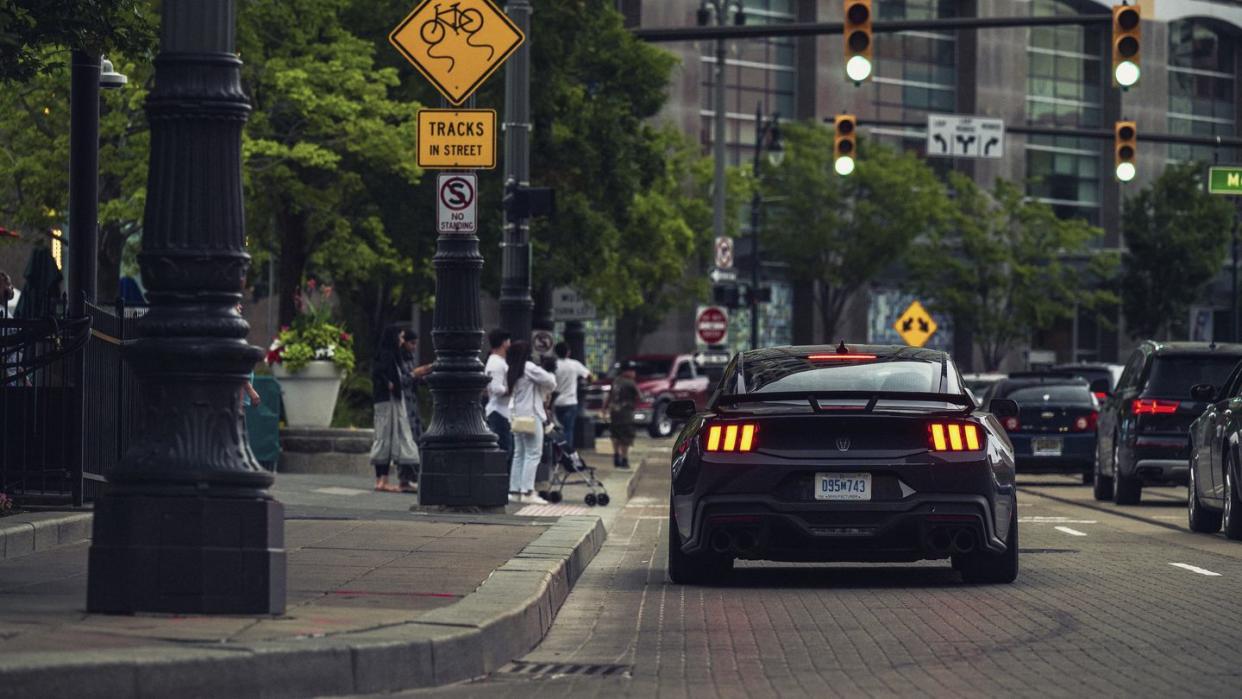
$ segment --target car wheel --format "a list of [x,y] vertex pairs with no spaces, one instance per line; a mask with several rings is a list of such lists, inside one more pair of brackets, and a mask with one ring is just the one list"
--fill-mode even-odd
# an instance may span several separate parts
[[1016,502],[1010,520],[1010,534],[1005,553],[995,554],[982,552],[952,557],[952,563],[954,568],[960,571],[964,582],[972,584],[1000,584],[1015,582],[1019,568],[1019,542],[1017,514]]
[[1137,478],[1125,476],[1122,472],[1119,461],[1119,447],[1115,442],[1113,453],[1114,457],[1113,468],[1114,472],[1113,479],[1113,501],[1119,505],[1134,505],[1140,503],[1142,486]]
[[665,438],[670,436],[673,432],[673,420],[666,414],[667,402],[660,402],[654,407],[652,415],[652,421],[648,429],[650,436],[654,438]]
[[1213,533],[1220,530],[1222,522],[1222,517],[1221,513],[1208,510],[1201,505],[1197,492],[1197,465],[1192,461],[1189,471],[1189,491],[1187,502],[1188,526],[1192,531],[1202,533]]
[[1227,453],[1224,467],[1225,485],[1223,521],[1225,534],[1228,538],[1236,540],[1242,539],[1242,499],[1239,498],[1238,485],[1234,477],[1231,459]]
[[1102,459],[1097,446],[1097,456],[1094,468],[1095,472],[1093,494],[1096,501],[1107,501],[1112,499],[1113,492],[1113,478],[1104,476],[1100,470],[1100,466]]
[[669,536],[668,564],[667,571],[669,580],[675,584],[701,584],[718,581],[731,572],[733,563],[732,557],[706,553],[695,555],[688,554],[682,551],[680,538],[677,532],[677,527],[671,508],[668,522]]

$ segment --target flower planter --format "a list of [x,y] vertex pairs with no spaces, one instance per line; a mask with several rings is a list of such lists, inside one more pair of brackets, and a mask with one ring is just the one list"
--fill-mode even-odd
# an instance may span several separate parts
[[331,361],[316,360],[310,362],[296,373],[290,373],[280,364],[273,364],[271,369],[281,388],[287,425],[291,427],[326,427],[330,426],[338,396],[343,374]]

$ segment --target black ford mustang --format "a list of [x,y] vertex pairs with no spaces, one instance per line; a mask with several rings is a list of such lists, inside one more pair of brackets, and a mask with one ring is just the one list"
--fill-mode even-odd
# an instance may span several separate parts
[[[729,572],[735,559],[790,561],[911,561],[949,558],[967,582],[1012,583],[1019,569],[1014,450],[994,414],[976,412],[951,359],[943,352],[902,346],[840,346],[784,347],[748,351],[734,356],[706,410],[698,413],[689,401],[670,404],[669,415],[688,420],[673,449],[668,575],[674,583],[710,582]],[[995,399],[989,408],[1002,419],[1018,412],[1012,401]]]

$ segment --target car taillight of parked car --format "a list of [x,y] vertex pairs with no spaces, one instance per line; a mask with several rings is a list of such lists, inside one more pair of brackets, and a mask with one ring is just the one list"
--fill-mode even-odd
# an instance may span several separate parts
[[1096,399],[1101,402],[1106,401],[1109,396],[1109,394],[1105,392],[1094,392],[1093,394]]
[[735,423],[723,425],[710,425],[705,435],[705,442],[704,449],[708,452],[751,452],[757,445],[757,439],[758,425],[753,423]]
[[1134,416],[1145,415],[1151,415],[1172,414],[1176,412],[1180,404],[1179,401],[1171,400],[1149,399],[1136,399],[1131,402],[1131,411]]
[[1007,417],[1002,420],[1002,424],[1006,431],[1011,432],[1019,431],[1020,425],[1019,417]]
[[978,426],[974,423],[942,422],[933,422],[928,425],[928,434],[929,446],[932,451],[943,452],[977,451],[983,449],[983,437]]
[[1087,415],[1076,418],[1073,424],[1074,431],[1082,432],[1097,429],[1099,413],[1097,411],[1093,411]]

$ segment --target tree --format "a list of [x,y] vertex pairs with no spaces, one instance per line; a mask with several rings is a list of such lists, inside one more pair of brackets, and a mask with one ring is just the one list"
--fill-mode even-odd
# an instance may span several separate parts
[[815,305],[822,321],[825,341],[836,342],[842,315],[850,298],[889,266],[901,260],[912,239],[935,228],[948,207],[944,187],[927,165],[913,155],[901,153],[876,142],[863,142],[855,172],[846,178],[836,175],[832,167],[833,131],[814,122],[792,123],[783,128],[785,159],[781,166],[770,168],[761,185],[770,199],[763,243],[769,254],[787,263],[792,278],[815,285]]
[[1193,163],[1169,166],[1156,181],[1124,202],[1121,227],[1126,245],[1121,278],[1121,299],[1128,329],[1133,337],[1154,337],[1169,330],[1170,325],[1186,317],[1189,307],[1208,283],[1221,271],[1233,219],[1232,205],[1224,198],[1205,193],[1201,177],[1203,166]]
[[78,48],[95,53],[121,52],[134,56],[145,54],[154,46],[154,19],[150,0],[75,0],[54,2],[50,0],[0,0],[0,83],[29,81],[38,73],[57,69],[63,57],[51,49],[64,52],[64,47]]
[[990,195],[965,175],[954,172],[948,177],[954,194],[947,217],[916,244],[908,258],[912,286],[929,300],[929,307],[953,318],[956,328],[972,331],[988,370],[996,370],[1014,344],[1074,313],[1076,306],[1094,307],[1109,303],[1114,297],[1106,290],[1088,288],[1090,278],[1108,278],[1109,257],[1090,254],[1090,242],[1103,232],[1080,219],[1059,219],[1048,205],[1026,199],[1017,185],[998,179]]
[[289,324],[294,314],[294,294],[310,265],[332,278],[338,291],[355,298],[377,286],[381,306],[392,279],[413,274],[413,261],[399,254],[368,182],[369,178],[392,178],[413,186],[422,174],[411,155],[415,136],[417,104],[393,99],[390,92],[399,82],[395,69],[374,67],[374,46],[345,29],[338,0],[275,0],[245,5],[239,19],[239,49],[245,61],[242,78],[255,108],[243,141],[251,247],[279,254],[280,323]]

